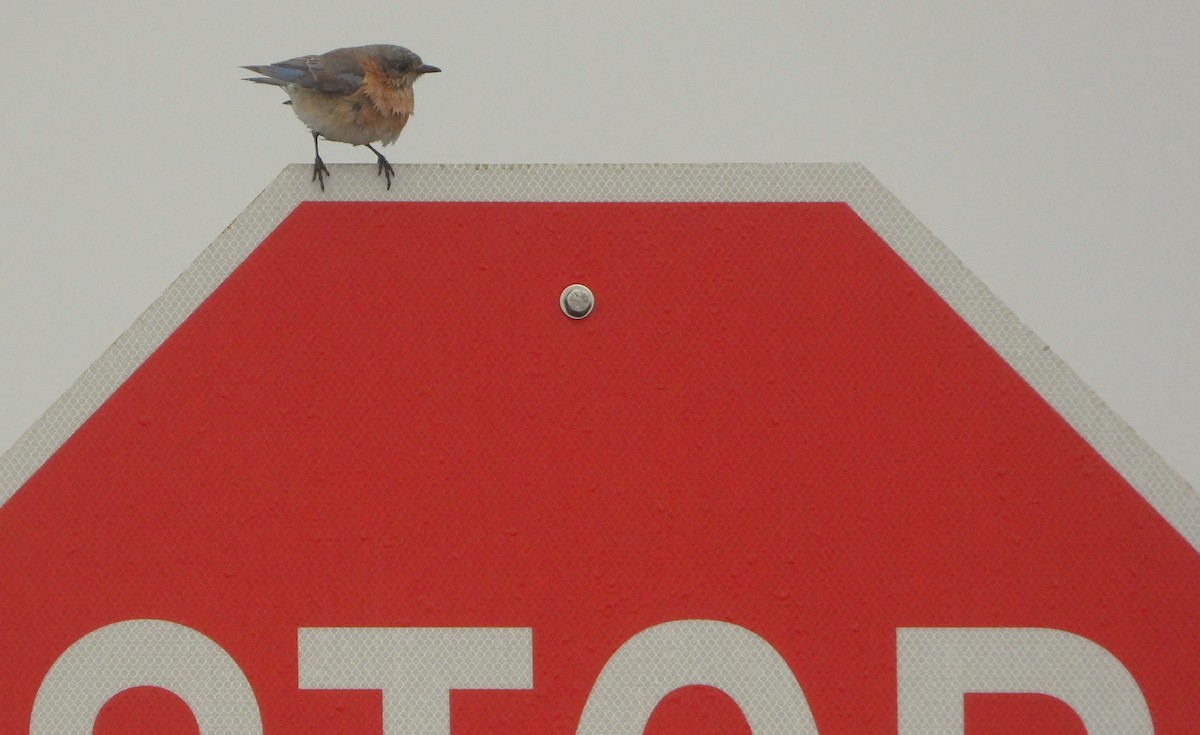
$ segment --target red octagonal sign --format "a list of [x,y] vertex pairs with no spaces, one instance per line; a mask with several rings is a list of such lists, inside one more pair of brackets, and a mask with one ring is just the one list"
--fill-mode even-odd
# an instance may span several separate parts
[[[338,168],[327,199],[291,166],[0,462],[0,731],[44,733],[732,734],[909,735],[1064,733],[1190,735],[1200,714],[1200,500],[861,167],[845,165],[407,167],[389,193],[363,168]],[[573,283],[590,289],[592,311],[567,319],[559,297]]]

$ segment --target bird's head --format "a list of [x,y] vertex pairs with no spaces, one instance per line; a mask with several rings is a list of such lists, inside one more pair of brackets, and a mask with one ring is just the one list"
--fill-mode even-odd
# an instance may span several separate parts
[[440,72],[440,68],[431,65],[425,64],[417,54],[404,47],[388,45],[380,45],[378,49],[378,57],[383,70],[392,78],[412,81],[424,74]]

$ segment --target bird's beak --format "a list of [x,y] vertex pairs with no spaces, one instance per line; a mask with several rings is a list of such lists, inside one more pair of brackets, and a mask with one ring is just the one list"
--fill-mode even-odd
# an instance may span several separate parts
[[421,74],[434,73],[442,71],[441,69],[435,66],[424,64],[416,70]]

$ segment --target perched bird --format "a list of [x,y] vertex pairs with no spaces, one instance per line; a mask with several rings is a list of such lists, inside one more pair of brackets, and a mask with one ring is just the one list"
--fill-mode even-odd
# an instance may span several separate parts
[[307,125],[313,136],[315,155],[312,178],[319,181],[324,191],[324,177],[331,175],[319,155],[318,138],[368,147],[377,156],[378,174],[386,176],[388,190],[395,172],[390,163],[371,143],[391,144],[397,139],[414,110],[413,84],[421,75],[442,71],[437,67],[425,64],[417,54],[400,46],[377,44],[358,47],[340,48],[323,54],[300,57],[268,65],[241,67],[262,75],[245,79],[253,82],[283,87],[298,118]]

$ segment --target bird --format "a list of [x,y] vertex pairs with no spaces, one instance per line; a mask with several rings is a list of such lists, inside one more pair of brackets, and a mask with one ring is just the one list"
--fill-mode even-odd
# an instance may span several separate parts
[[390,145],[399,137],[414,109],[413,83],[424,74],[440,72],[440,68],[427,64],[413,51],[397,45],[374,44],[336,49],[322,54],[303,56],[267,65],[252,65],[240,67],[262,76],[246,77],[245,81],[282,87],[289,97],[288,101],[297,117],[307,126],[313,137],[315,156],[312,179],[320,182],[321,191],[325,191],[325,177],[331,176],[320,156],[318,138],[366,147],[377,155],[377,175],[384,175],[389,191],[395,173],[390,163],[372,144]]

